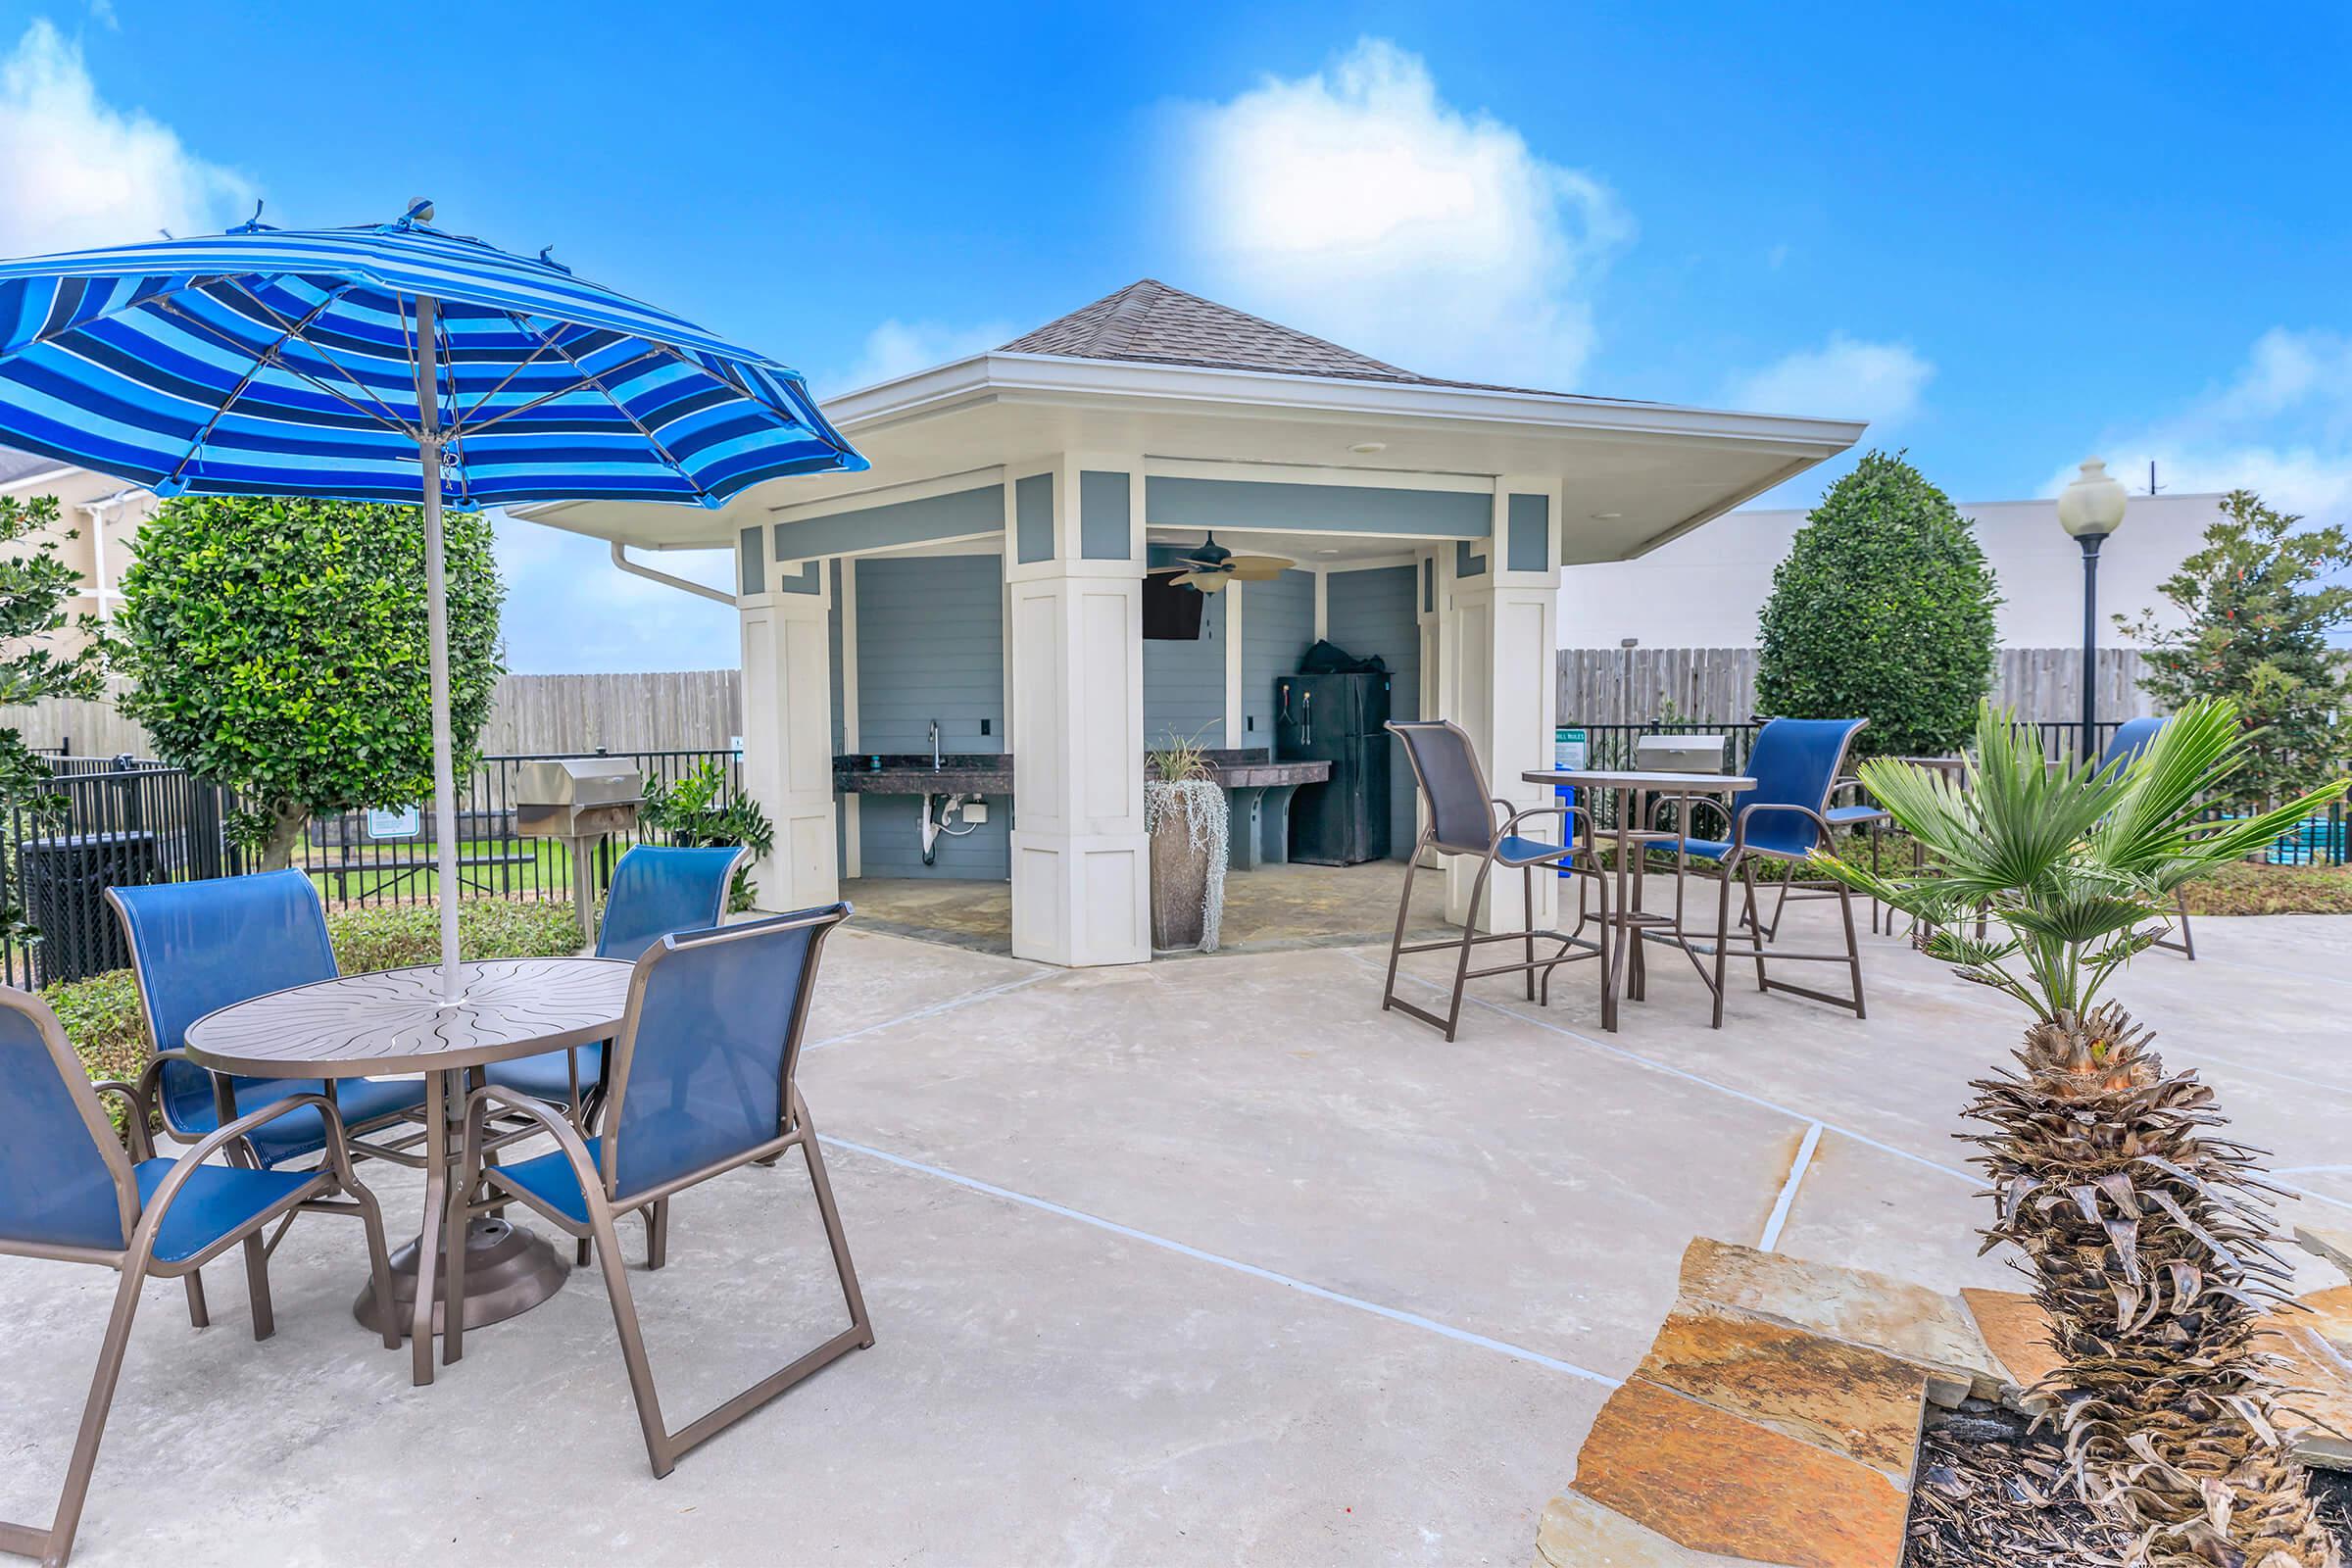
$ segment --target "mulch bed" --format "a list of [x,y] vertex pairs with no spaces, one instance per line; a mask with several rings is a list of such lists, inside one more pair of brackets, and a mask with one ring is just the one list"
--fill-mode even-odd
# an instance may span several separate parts
[[[1930,1408],[1916,1476],[1904,1568],[2091,1568],[2122,1562],[2129,1537],[2100,1522],[2080,1496],[2065,1464],[2063,1448],[2048,1433],[2029,1431],[2030,1421],[1994,1404],[1971,1399],[1956,1409]],[[2352,1475],[2317,1469],[2310,1473],[2325,1522],[2348,1554],[2352,1554]]]

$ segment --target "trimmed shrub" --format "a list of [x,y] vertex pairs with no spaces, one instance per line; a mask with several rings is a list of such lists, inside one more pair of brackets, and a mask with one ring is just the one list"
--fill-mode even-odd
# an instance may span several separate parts
[[1856,741],[1857,755],[1947,755],[1969,737],[1994,673],[1997,585],[1967,519],[1900,455],[1872,452],[1826,494],[1775,570],[1772,594],[1761,613],[1757,703],[1763,716],[1869,719]]
[[[135,1082],[145,1065],[146,1052],[135,976],[127,969],[45,987],[40,993],[58,1014],[67,1036],[92,1078],[116,1077]],[[327,923],[341,971],[350,974],[437,962],[439,955],[438,911],[434,905],[362,907],[328,914]],[[524,903],[483,900],[460,905],[461,955],[468,958],[567,956],[581,949],[569,903]]]

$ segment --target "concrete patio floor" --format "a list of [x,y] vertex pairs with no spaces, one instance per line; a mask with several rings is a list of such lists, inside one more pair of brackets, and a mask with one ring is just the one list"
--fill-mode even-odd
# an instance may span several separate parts
[[[466,1358],[426,1389],[348,1316],[363,1266],[357,1227],[323,1216],[297,1225],[273,1264],[277,1336],[255,1345],[234,1261],[209,1268],[215,1327],[191,1331],[176,1284],[149,1288],[75,1557],[82,1564],[528,1563],[1526,1563],[1542,1502],[1563,1486],[1592,1411],[1648,1342],[1692,1234],[1756,1244],[1787,1194],[1783,1250],[1951,1287],[2013,1277],[1973,1251],[1981,1206],[1953,1137],[1968,1076],[2001,1056],[2019,1032],[2012,1012],[1889,938],[1869,939],[1870,1020],[1734,985],[1728,1028],[1710,1032],[1698,983],[1666,955],[1615,1036],[1599,1031],[1592,967],[1563,970],[1548,1010],[1486,982],[1455,1044],[1378,1005],[1380,949],[1314,949],[1079,973],[852,929],[832,949],[804,1071],[878,1338],[654,1481],[647,1470],[602,1288],[591,1270],[526,1316],[468,1336]],[[2352,1161],[2336,1129],[2352,1103],[2343,1013],[2352,994],[2352,919],[2202,920],[2198,961],[2147,956],[2120,987],[2178,1061],[2207,1071],[2241,1132],[2304,1194],[2283,1219],[2352,1224]],[[726,1178],[675,1205],[668,1268],[634,1280],[674,1426],[844,1322],[805,1181],[792,1162]],[[47,1519],[112,1287],[104,1271],[1,1258],[0,1517]],[[398,1231],[413,1223],[416,1178],[365,1166]],[[1792,1156],[1815,1125],[1819,1148],[1789,1196]]]

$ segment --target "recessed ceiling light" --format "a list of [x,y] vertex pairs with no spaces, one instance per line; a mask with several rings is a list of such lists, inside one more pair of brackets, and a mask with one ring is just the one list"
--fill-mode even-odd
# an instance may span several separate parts
[[1323,556],[1337,556],[1341,552],[1335,548],[1325,548],[1317,550],[1317,554]]
[[1348,450],[1358,455],[1371,455],[1387,450],[1387,443],[1378,441],[1366,441],[1351,444]]
[[1599,512],[1592,514],[1592,518],[1596,520],[1616,520],[1622,518],[1624,514],[1620,512],[1610,511],[1608,512]]

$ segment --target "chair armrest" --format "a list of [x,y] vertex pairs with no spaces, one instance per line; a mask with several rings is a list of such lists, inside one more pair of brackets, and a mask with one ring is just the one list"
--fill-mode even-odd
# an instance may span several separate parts
[[1761,802],[1742,805],[1735,814],[1731,854],[1736,856],[1744,850],[1749,820],[1754,815],[1771,812],[1795,813],[1811,819],[1826,839],[1834,833],[1834,829],[1820,811],[1797,804],[1788,803]]
[[593,1179],[596,1192],[603,1193],[601,1170],[590,1156],[577,1130],[567,1118],[544,1102],[499,1085],[486,1084],[466,1097],[464,1136],[468,1152],[479,1141],[491,1107],[526,1119],[552,1135],[579,1178],[585,1196]]
[[[1592,815],[1581,808],[1558,805],[1512,809],[1497,832],[1497,837],[1509,834],[1520,821],[1526,818],[1547,815],[1561,816],[1570,827],[1581,821],[1588,845],[1594,840],[1595,829]],[[1510,805],[1498,800],[1496,804]]]
[[128,1103],[124,1124],[125,1139],[131,1157],[138,1160],[154,1157],[154,1147],[148,1124],[152,1109],[151,1102],[139,1085],[117,1079],[105,1079],[92,1081],[92,1090],[101,1095],[118,1094]]
[[333,1103],[322,1095],[306,1093],[287,1097],[235,1119],[198,1141],[185,1154],[174,1156],[173,1167],[142,1208],[140,1230],[147,1242],[181,1189],[206,1160],[264,1124],[305,1106],[318,1106],[328,1135],[327,1152],[338,1182],[350,1182],[350,1169],[341,1121]]

